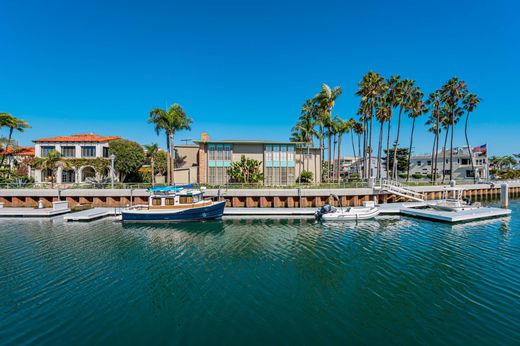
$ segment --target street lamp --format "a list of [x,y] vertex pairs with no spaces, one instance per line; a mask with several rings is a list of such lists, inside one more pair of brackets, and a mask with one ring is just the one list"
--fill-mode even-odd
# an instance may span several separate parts
[[111,189],[114,189],[114,173],[115,169],[114,167],[115,155],[113,154],[110,155],[111,165]]

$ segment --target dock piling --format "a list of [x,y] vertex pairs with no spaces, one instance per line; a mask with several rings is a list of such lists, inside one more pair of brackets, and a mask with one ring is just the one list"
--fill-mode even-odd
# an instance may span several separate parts
[[500,194],[501,208],[507,209],[508,207],[508,184],[506,183],[502,183],[504,184],[501,184]]

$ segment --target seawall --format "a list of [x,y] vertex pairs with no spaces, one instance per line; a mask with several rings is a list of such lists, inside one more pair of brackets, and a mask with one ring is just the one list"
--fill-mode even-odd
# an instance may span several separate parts
[[[228,207],[291,207],[318,207],[327,203],[338,204],[329,198],[330,194],[336,194],[341,200],[342,206],[359,206],[364,201],[377,199],[379,203],[401,202],[407,199],[388,193],[378,193],[369,188],[347,188],[345,189],[222,189],[218,190],[212,189],[206,191],[206,196],[213,197],[219,196],[226,199]],[[69,201],[69,206],[73,208],[79,205],[84,205],[96,207],[122,207],[132,204],[147,204],[149,193],[144,189],[65,189],[61,190],[55,189],[0,189],[0,202],[6,207],[36,207],[39,200],[42,200],[45,206],[51,206],[53,201],[64,200]],[[476,184],[474,185],[459,185],[466,189],[463,196],[477,200],[500,198],[500,185]],[[442,197],[443,186],[425,186],[421,187],[412,187],[415,191],[423,193],[428,200],[438,199]],[[520,183],[509,183],[509,193],[512,198],[520,196]]]

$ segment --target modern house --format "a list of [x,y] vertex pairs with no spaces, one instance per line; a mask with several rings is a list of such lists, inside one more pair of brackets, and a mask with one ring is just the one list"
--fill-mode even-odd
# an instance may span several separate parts
[[[56,183],[61,184],[69,184],[85,182],[89,178],[99,178],[103,176],[110,176],[109,145],[110,141],[121,138],[117,136],[102,136],[94,134],[76,134],[76,135],[45,138],[34,140],[35,145],[34,149],[35,153],[35,157],[46,157],[50,151],[55,150],[59,152],[64,160],[70,160],[69,165],[62,165],[58,168],[56,178]],[[52,173],[44,170],[34,169],[33,176],[36,182],[49,182]]]
[[202,134],[200,140],[195,140],[193,145],[176,146],[177,162],[182,159],[182,165],[178,165],[175,175],[177,183],[182,183],[186,181],[212,185],[220,185],[232,183],[227,171],[233,162],[240,161],[242,156],[262,162],[260,171],[264,174],[264,184],[270,186],[283,186],[295,184],[298,178],[303,170],[312,172],[314,183],[319,183],[321,176],[321,162],[319,148],[307,148],[303,143],[262,140],[211,140],[207,134]]
[[[489,163],[486,152],[480,152],[472,151],[473,161],[475,172],[472,171],[471,159],[467,147],[453,148],[453,179],[457,180],[472,179],[475,177],[478,179],[489,179]],[[431,155],[426,155],[412,156],[410,162],[410,174],[420,174],[426,177],[427,175],[431,174],[432,166],[432,156]],[[444,168],[444,174],[449,177],[450,173],[450,150],[446,150],[444,156],[442,151],[437,154],[437,174],[442,176]]]

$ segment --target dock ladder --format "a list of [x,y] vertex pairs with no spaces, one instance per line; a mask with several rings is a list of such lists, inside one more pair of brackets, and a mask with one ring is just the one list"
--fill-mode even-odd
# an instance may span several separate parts
[[378,184],[374,185],[374,190],[382,192],[385,192],[397,195],[414,201],[421,202],[425,201],[425,197],[423,194],[413,190],[410,188],[394,180],[381,179]]

